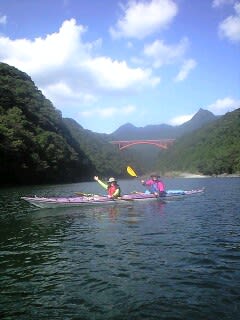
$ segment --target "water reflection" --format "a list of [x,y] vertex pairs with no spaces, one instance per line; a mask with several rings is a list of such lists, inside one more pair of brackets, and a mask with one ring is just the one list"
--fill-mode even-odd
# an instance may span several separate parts
[[[238,284],[240,280],[239,228],[240,224],[239,205],[239,181],[224,180],[222,184],[204,181],[208,191],[204,196],[188,198],[183,201],[126,203],[120,206],[86,207],[38,210],[19,200],[20,195],[38,194],[37,190],[12,189],[0,193],[1,222],[0,227],[0,262],[0,316],[4,319],[19,320],[42,319],[96,319],[100,320],[135,319],[217,319],[226,320],[239,318],[239,300],[240,292]],[[40,188],[38,193],[70,194],[75,190],[87,190],[88,186],[81,187],[76,185]],[[186,189],[199,185],[199,181],[185,181]]]
[[37,221],[43,219],[43,224],[49,224],[49,220],[53,220],[54,223],[56,223],[56,219],[64,219],[68,216],[68,219],[75,219],[80,218],[84,219],[84,216],[90,216],[100,221],[108,217],[111,222],[116,222],[119,218],[122,219],[125,215],[131,224],[132,221],[133,223],[138,221],[138,218],[145,214],[164,214],[164,208],[166,204],[164,201],[157,201],[127,203],[123,205],[104,206],[78,207],[61,208],[49,209],[32,209],[33,216],[33,220]]

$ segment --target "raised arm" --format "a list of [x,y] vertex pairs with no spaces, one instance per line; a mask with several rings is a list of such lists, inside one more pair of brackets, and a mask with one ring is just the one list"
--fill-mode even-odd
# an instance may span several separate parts
[[101,181],[98,177],[99,176],[94,176],[94,180],[98,182],[103,188],[107,190],[108,186],[108,185]]

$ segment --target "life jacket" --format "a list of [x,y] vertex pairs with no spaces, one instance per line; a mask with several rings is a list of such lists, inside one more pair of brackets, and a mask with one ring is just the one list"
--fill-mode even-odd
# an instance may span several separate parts
[[[119,189],[119,191],[120,191],[120,187],[116,184],[112,185],[112,183],[108,188],[108,195],[112,197],[117,189]],[[120,192],[119,192],[118,196],[120,196]]]
[[155,183],[152,183],[150,187],[149,188],[149,189],[151,193],[155,193],[159,192],[158,188],[158,184],[154,182]]
[[149,180],[145,183],[148,187],[149,185],[149,191],[152,193],[164,192],[165,191],[165,187],[163,182],[158,180],[157,181],[151,180]]

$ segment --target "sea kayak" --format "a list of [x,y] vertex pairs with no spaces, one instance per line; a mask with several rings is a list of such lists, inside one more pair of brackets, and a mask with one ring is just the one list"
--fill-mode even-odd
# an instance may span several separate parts
[[142,192],[136,192],[129,194],[123,196],[116,199],[110,199],[106,196],[96,195],[89,195],[89,194],[81,196],[65,197],[40,197],[36,196],[32,197],[21,197],[21,199],[26,201],[30,204],[40,208],[55,208],[62,207],[85,206],[114,205],[126,203],[132,203],[134,202],[155,200],[161,201],[174,199],[196,194],[203,193],[205,189],[186,190],[167,190],[165,197],[156,197],[155,195]]

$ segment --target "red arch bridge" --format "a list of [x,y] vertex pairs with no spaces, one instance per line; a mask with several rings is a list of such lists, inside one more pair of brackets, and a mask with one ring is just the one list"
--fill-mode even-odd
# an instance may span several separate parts
[[134,140],[116,141],[110,141],[110,143],[117,145],[118,145],[119,150],[123,150],[124,149],[135,145],[144,144],[153,145],[159,148],[163,149],[167,149],[169,145],[170,145],[176,140],[174,139],[161,139],[157,140]]

